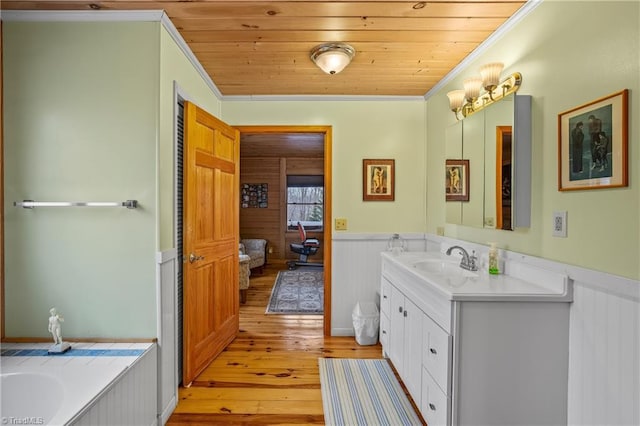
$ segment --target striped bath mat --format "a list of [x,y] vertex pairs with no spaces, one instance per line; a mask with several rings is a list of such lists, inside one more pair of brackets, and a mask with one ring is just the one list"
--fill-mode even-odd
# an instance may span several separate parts
[[322,396],[325,421],[326,425],[343,425],[347,426],[358,425],[418,425],[422,424],[396,378],[391,368],[386,360],[378,359],[339,359],[319,358],[319,364]]

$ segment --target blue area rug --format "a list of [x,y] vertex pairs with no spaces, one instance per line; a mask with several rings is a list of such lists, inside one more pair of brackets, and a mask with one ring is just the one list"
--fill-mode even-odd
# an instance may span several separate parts
[[280,271],[277,276],[267,308],[266,314],[308,314],[319,315],[323,314],[324,304],[324,288],[323,269],[318,267],[310,267],[308,268],[300,268],[293,270]]
[[404,392],[387,361],[382,359],[339,359],[319,358],[319,364],[324,416],[326,425],[388,425],[392,426],[405,425],[421,425],[422,423]]

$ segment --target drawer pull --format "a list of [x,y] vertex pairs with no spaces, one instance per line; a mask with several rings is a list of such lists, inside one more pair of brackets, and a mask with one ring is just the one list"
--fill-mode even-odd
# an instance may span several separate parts
[[387,295],[383,295],[383,299],[387,299],[388,298]]
[[430,409],[434,411],[436,411],[436,406],[432,403],[430,403],[428,404]]
[[437,350],[433,348],[430,348],[429,350],[432,354],[436,355],[437,354]]
[[387,333],[385,329],[384,331],[383,329],[382,334],[386,334]]
[[404,317],[407,317],[408,314],[406,310],[404,312]]
[[403,307],[401,306],[399,306],[399,312],[402,313],[403,311]]

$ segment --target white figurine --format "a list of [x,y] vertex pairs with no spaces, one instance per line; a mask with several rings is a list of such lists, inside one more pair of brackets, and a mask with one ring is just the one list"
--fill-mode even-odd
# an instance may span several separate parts
[[60,353],[64,352],[70,348],[70,344],[66,342],[63,342],[61,335],[61,322],[64,322],[64,318],[56,312],[56,308],[51,308],[50,313],[48,331],[52,334],[54,341],[54,345],[50,346],[49,353]]

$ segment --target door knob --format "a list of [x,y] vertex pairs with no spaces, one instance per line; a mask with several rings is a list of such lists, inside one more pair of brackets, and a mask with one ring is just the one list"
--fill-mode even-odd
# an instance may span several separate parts
[[196,262],[196,261],[204,259],[204,256],[198,256],[193,253],[192,252],[189,256],[189,262],[192,263]]

